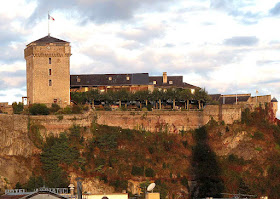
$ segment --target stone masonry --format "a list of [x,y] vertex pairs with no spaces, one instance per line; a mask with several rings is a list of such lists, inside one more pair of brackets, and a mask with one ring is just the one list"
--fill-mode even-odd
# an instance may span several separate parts
[[46,36],[27,45],[24,54],[26,61],[27,90],[27,96],[28,104],[39,103],[43,103],[49,105],[53,103],[56,103],[63,107],[70,105],[70,65],[71,47],[69,43],[65,41],[54,38],[50,36]]

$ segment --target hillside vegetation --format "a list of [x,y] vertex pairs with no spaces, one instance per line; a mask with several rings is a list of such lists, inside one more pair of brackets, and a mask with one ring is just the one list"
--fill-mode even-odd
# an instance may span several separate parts
[[30,189],[45,185],[49,187],[67,187],[70,182],[69,175],[73,174],[89,179],[98,179],[108,186],[114,187],[116,191],[126,190],[130,192],[130,181],[140,182],[140,187],[144,188],[149,183],[154,181],[157,185],[155,191],[159,191],[162,197],[177,198],[204,197],[208,196],[219,197],[224,193],[233,193],[251,194],[259,196],[266,195],[272,198],[280,198],[280,127],[274,123],[269,106],[264,109],[259,108],[252,112],[245,110],[242,115],[242,121],[231,125],[226,125],[222,122],[210,121],[207,125],[193,131],[181,131],[177,134],[171,134],[163,129],[157,133],[124,129],[99,125],[93,121],[90,128],[74,126],[66,132],[61,133],[59,137],[50,136],[43,140],[38,131],[33,131],[33,141],[42,152],[37,158],[37,164],[28,182],[24,185],[16,184],[17,188],[22,187]]

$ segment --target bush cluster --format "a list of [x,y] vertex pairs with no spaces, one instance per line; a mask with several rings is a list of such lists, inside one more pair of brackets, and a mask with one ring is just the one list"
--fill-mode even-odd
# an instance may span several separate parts
[[45,104],[37,104],[35,103],[34,105],[33,103],[29,109],[30,114],[35,115],[48,115],[50,112],[48,108]]
[[[29,113],[32,115],[40,115],[59,114],[78,114],[82,113],[83,110],[87,110],[89,109],[87,105],[83,107],[79,105],[68,106],[63,109],[57,104],[53,103],[49,109],[45,104],[41,104],[37,103],[36,104],[32,104],[29,108]],[[18,105],[14,104],[15,110],[20,110]],[[18,111],[14,112],[17,113],[21,113]]]
[[19,102],[20,103],[14,102],[12,103],[13,113],[16,114],[20,114],[23,110],[24,106],[23,108],[23,103]]

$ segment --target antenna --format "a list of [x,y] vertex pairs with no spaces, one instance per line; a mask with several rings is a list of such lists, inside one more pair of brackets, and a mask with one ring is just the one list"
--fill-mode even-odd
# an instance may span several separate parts
[[156,184],[155,183],[151,183],[148,187],[147,190],[149,193],[151,191],[155,188]]

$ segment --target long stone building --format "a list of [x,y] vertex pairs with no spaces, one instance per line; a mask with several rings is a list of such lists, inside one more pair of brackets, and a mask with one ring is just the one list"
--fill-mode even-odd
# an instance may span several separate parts
[[124,89],[133,92],[141,90],[148,90],[153,91],[154,88],[164,89],[172,88],[195,89],[199,87],[183,82],[183,76],[168,76],[165,71],[162,76],[151,76],[147,73],[117,74],[94,74],[70,75],[70,65],[71,47],[69,42],[49,36],[47,36],[39,39],[28,44],[24,51],[24,56],[26,60],[27,92],[27,104],[42,103],[49,105],[53,103],[56,103],[63,107],[70,105],[70,90],[76,92],[83,92],[94,89],[97,89],[101,92],[105,92],[109,90],[117,90]]
[[167,72],[163,72],[163,76],[151,76],[147,73],[118,74],[92,74],[84,75],[86,74],[78,75],[71,75],[71,81],[70,85],[71,87],[71,91],[76,92],[85,92],[89,90],[97,89],[102,92],[106,92],[110,90],[114,91],[124,89],[128,91],[133,92],[141,90],[147,90],[152,91],[156,88],[160,89],[165,90],[169,88],[194,89],[198,89],[199,87],[183,82],[183,76],[168,76]]

